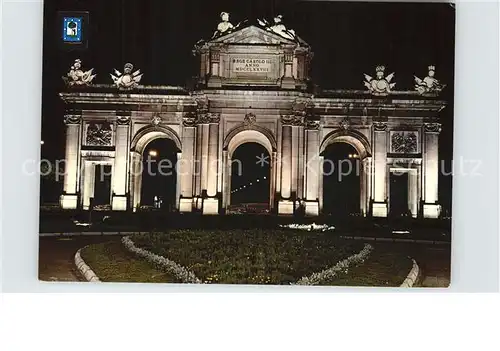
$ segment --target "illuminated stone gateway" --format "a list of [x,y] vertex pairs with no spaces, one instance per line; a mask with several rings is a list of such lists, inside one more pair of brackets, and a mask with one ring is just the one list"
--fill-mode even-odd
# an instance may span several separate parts
[[113,85],[92,85],[90,75],[72,67],[71,77],[87,77],[87,82],[73,83],[61,96],[67,106],[66,172],[61,205],[64,209],[89,208],[96,184],[96,165],[107,165],[112,171],[109,189],[109,205],[113,211],[137,211],[141,206],[142,173],[138,170],[143,162],[144,150],[151,141],[161,138],[172,140],[177,152],[177,165],[174,208],[181,212],[200,212],[207,215],[224,214],[231,203],[230,183],[232,155],[240,145],[250,142],[261,144],[270,154],[269,211],[281,215],[293,215],[300,208],[308,217],[323,213],[323,160],[325,151],[331,143],[347,143],[355,149],[360,163],[359,213],[364,216],[387,217],[391,210],[391,174],[406,173],[406,200],[412,217],[437,218],[440,212],[438,197],[438,138],[440,130],[439,113],[447,105],[436,97],[443,85],[433,87],[434,71],[427,80],[418,80],[414,90],[396,91],[394,73],[384,77],[384,66],[377,66],[375,79],[365,74],[365,90],[334,90],[312,94],[308,88],[311,48],[291,30],[285,36],[264,26],[250,25],[214,35],[213,40],[196,43],[194,51],[200,60],[199,82],[192,91],[177,87],[140,85],[142,74],[128,63],[123,72],[113,71]]

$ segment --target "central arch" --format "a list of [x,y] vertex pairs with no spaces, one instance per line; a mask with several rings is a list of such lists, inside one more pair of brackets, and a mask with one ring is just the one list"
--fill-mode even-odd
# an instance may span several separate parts
[[227,210],[228,206],[231,205],[231,188],[233,157],[236,150],[241,146],[248,143],[253,143],[258,144],[265,148],[269,158],[263,162],[269,162],[269,210],[272,211],[274,207],[276,169],[275,165],[276,159],[276,142],[274,137],[270,131],[262,127],[256,126],[249,127],[247,126],[240,126],[230,131],[224,141],[223,156],[224,168],[223,185],[223,208]]
[[328,146],[333,143],[346,143],[354,147],[358,153],[361,159],[371,156],[371,149],[370,144],[366,136],[359,132],[355,130],[336,130],[327,134],[323,140],[320,147],[320,154],[323,154]]

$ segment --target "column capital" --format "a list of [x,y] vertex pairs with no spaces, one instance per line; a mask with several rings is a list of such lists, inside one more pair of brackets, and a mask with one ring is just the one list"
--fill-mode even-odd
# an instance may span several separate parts
[[121,110],[120,111],[116,111],[116,121],[117,125],[121,125],[124,126],[129,124],[131,119],[131,111]]
[[65,114],[64,117],[64,123],[67,125],[81,124],[82,118],[81,114]]
[[211,49],[210,52],[210,58],[212,62],[219,62],[220,60],[220,51],[218,50]]
[[305,128],[310,131],[318,131],[320,126],[320,121],[305,120]]
[[373,122],[373,126],[375,131],[379,132],[383,132],[387,131],[387,123],[385,122]]
[[441,131],[441,124],[439,123],[424,123],[424,132],[427,133],[432,133],[439,134]]
[[304,124],[304,117],[299,115],[291,114],[287,115],[281,115],[281,122],[283,126],[303,126]]
[[198,114],[198,118],[197,123],[200,124],[218,124],[220,121],[220,113],[212,113],[206,112],[208,113],[204,113]]
[[183,126],[186,127],[195,127],[197,123],[196,119],[196,115],[189,113],[183,117]]
[[128,116],[117,116],[116,121],[117,125],[121,126],[125,126],[129,125],[130,121],[130,117]]

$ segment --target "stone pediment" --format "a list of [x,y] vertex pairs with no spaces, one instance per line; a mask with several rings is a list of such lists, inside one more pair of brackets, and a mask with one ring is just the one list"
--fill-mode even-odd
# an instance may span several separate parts
[[276,45],[285,44],[294,45],[298,44],[295,41],[282,37],[279,35],[266,30],[260,28],[254,25],[252,25],[247,27],[237,30],[210,41],[210,43],[217,43],[240,44],[251,44]]

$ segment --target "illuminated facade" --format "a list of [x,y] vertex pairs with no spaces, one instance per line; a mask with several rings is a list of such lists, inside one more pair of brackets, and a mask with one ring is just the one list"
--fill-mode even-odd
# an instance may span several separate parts
[[433,81],[418,81],[419,89],[398,92],[394,87],[395,75],[384,76],[384,67],[378,65],[375,78],[365,75],[366,90],[340,90],[311,93],[308,88],[310,63],[313,55],[310,47],[298,37],[287,37],[266,28],[251,25],[244,28],[220,34],[214,39],[196,44],[194,51],[200,60],[200,77],[197,87],[190,91],[178,87],[138,85],[142,75],[130,66],[113,78],[115,85],[74,84],[61,94],[67,108],[65,119],[67,127],[66,152],[66,171],[61,206],[66,209],[89,208],[95,185],[95,167],[101,163],[112,167],[110,205],[113,211],[136,211],[141,205],[142,174],[140,170],[145,148],[153,140],[166,137],[174,142],[177,149],[176,209],[181,212],[199,211],[206,215],[223,214],[231,202],[231,166],[232,156],[237,147],[248,142],[260,143],[270,154],[270,210],[280,215],[293,215],[301,205],[306,215],[315,216],[322,213],[323,195],[323,154],[330,143],[348,143],[356,149],[362,166],[360,172],[360,213],[365,216],[386,217],[391,209],[389,176],[394,172],[407,173],[408,208],[413,217],[437,218],[440,212],[438,193],[438,140],[440,129],[439,114],[447,103],[436,98],[439,91],[432,89]]

